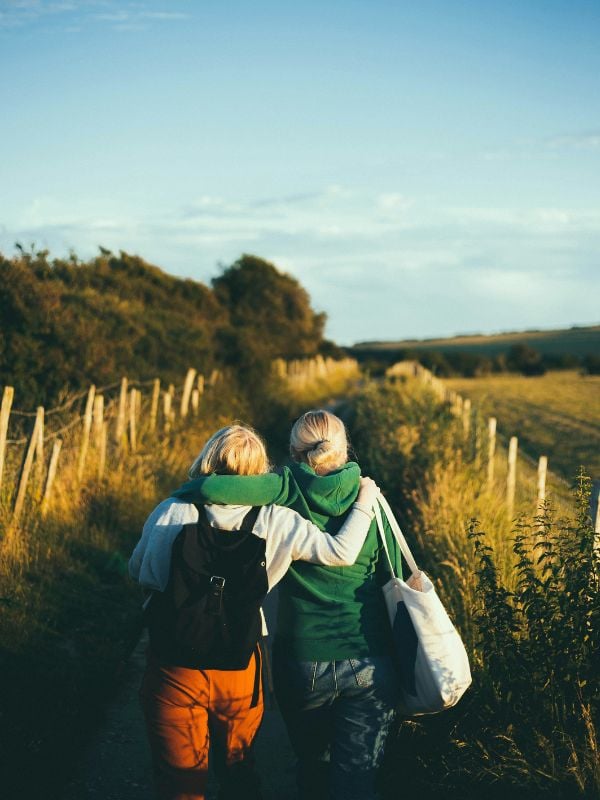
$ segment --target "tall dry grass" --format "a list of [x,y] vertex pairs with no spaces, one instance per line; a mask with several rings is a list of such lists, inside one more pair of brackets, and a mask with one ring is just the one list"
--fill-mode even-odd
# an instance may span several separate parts
[[141,618],[140,594],[127,575],[127,560],[147,515],[157,501],[185,479],[188,468],[204,440],[215,428],[243,415],[244,409],[235,397],[225,395],[204,401],[202,414],[155,436],[142,427],[135,453],[111,445],[105,474],[98,480],[96,454],[90,451],[89,467],[81,481],[78,477],[78,429],[65,442],[52,500],[45,516],[40,512],[40,480],[32,480],[23,514],[16,526],[12,519],[12,495],[2,504],[0,514],[0,680],[4,688],[0,718],[0,772],[6,796],[58,798],[60,784],[67,778],[74,762],[116,684],[122,665],[140,632]]
[[[74,763],[116,685],[123,664],[141,629],[141,596],[127,573],[127,562],[147,515],[157,503],[187,478],[187,471],[207,437],[222,426],[238,419],[254,425],[267,435],[279,425],[285,437],[288,433],[288,416],[297,412],[299,400],[292,389],[274,375],[259,385],[238,381],[235,374],[228,374],[202,397],[198,415],[172,422],[168,432],[160,416],[157,433],[151,432],[148,421],[148,396],[143,401],[135,451],[113,440],[113,423],[103,478],[97,478],[98,453],[91,448],[83,480],[77,478],[81,426],[75,425],[65,439],[52,501],[45,516],[39,510],[44,475],[32,477],[25,509],[17,526],[11,522],[15,483],[20,457],[13,453],[5,475],[5,493],[0,502],[0,683],[4,687],[0,717],[0,760],[1,790],[6,796],[59,798],[61,784],[68,778]],[[325,376],[303,386],[302,403],[314,405],[338,392],[346,392],[355,379],[354,373],[343,376],[334,371],[330,383]]]
[[356,400],[353,433],[363,470],[373,474],[394,502],[423,568],[431,575],[467,645],[473,668],[474,684],[458,707],[436,718],[402,722],[392,749],[396,759],[386,770],[390,798],[402,774],[406,789],[436,797],[458,792],[462,796],[495,796],[594,797],[600,795],[598,736],[600,717],[600,604],[598,590],[600,564],[589,514],[589,481],[581,474],[569,501],[561,481],[552,481],[547,506],[536,516],[535,473],[530,463],[521,463],[514,519],[508,518],[505,500],[504,451],[497,452],[496,483],[487,486],[485,465],[465,438],[461,423],[420,383],[408,381],[398,386],[372,384]]

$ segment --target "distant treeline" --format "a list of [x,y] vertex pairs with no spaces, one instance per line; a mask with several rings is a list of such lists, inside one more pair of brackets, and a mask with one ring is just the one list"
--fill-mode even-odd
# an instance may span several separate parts
[[582,355],[567,353],[541,353],[526,344],[514,344],[504,352],[491,355],[456,350],[444,352],[430,349],[424,350],[408,348],[389,349],[349,348],[348,353],[357,360],[374,375],[383,373],[388,366],[400,360],[416,360],[436,375],[442,377],[456,376],[475,377],[494,373],[511,372],[531,376],[544,374],[549,370],[580,369],[590,374],[600,374],[600,355],[590,354]]
[[243,373],[266,368],[272,359],[312,356],[318,353],[335,356],[337,348],[322,338],[326,315],[312,310],[308,294],[295,279],[260,258],[246,254],[212,280],[210,287],[194,280],[176,278],[136,256],[121,251],[118,256],[102,248],[99,256],[85,262],[72,255],[67,259],[49,259],[48,251],[28,252],[19,247],[17,256],[10,258],[0,255],[0,387],[14,385],[19,408],[52,402],[65,394],[95,383],[101,385],[117,380],[123,375],[142,380],[160,376],[163,381],[178,380],[190,365],[206,372],[215,367],[234,365]]

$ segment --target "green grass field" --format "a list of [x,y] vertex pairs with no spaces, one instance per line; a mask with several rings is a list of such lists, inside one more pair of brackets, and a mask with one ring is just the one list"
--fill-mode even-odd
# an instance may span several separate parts
[[511,346],[517,344],[526,344],[542,354],[570,354],[581,356],[600,352],[600,325],[584,327],[539,331],[510,332],[491,335],[477,334],[435,339],[361,342],[355,345],[355,349],[382,350],[408,349],[419,350],[435,350],[444,353],[461,352],[492,356],[507,351]]
[[474,378],[447,379],[446,385],[472,400],[485,416],[497,416],[499,433],[506,436],[518,435],[520,447],[534,459],[543,454],[549,456],[549,468],[570,481],[582,464],[592,478],[600,478],[600,376],[583,376],[573,371],[549,372],[541,377],[527,377],[505,374]]

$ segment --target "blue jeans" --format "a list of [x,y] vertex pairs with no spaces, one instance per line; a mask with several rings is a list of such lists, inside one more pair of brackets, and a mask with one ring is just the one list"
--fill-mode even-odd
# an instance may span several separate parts
[[286,654],[282,646],[274,647],[273,668],[276,695],[298,762],[298,785],[301,800],[373,800],[377,797],[376,775],[383,756],[385,740],[390,728],[399,697],[399,680],[392,658],[387,656],[363,657],[330,662],[308,662],[295,660]]

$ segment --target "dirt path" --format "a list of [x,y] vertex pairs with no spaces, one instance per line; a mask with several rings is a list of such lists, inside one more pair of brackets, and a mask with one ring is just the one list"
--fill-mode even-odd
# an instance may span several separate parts
[[[137,697],[145,662],[146,636],[137,645],[130,658],[119,694],[107,710],[105,723],[92,742],[73,780],[62,795],[62,800],[152,800],[152,773],[143,720]],[[293,756],[283,722],[273,702],[267,698],[265,716],[256,744],[256,755],[263,784],[265,800],[291,800],[295,798]],[[269,630],[273,631],[276,606],[276,594],[274,591],[264,604]],[[208,800],[216,800],[217,789],[214,779],[209,786]]]

